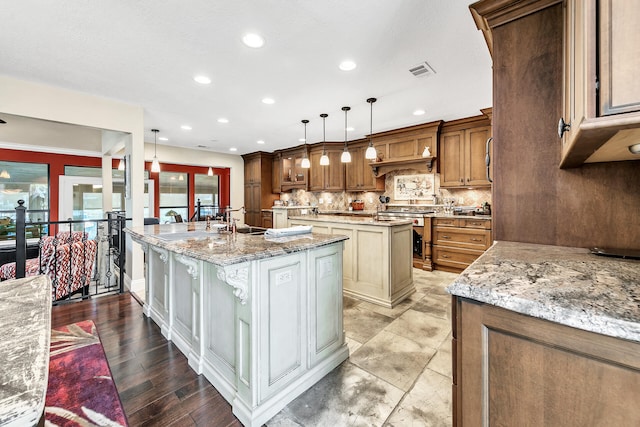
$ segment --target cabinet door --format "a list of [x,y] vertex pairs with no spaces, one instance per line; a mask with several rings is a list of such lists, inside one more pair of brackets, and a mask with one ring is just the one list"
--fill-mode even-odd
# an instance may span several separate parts
[[441,171],[440,176],[441,180],[440,187],[459,187],[464,186],[463,168],[464,164],[462,155],[464,147],[464,131],[445,132],[441,135],[440,156],[440,161]]
[[[343,151],[332,150],[327,153],[330,160],[330,164],[325,174],[325,182],[324,189],[328,191],[341,191],[345,189],[345,164],[341,163],[340,158]],[[352,154],[352,162],[355,161]]]
[[322,191],[324,188],[324,178],[326,166],[320,166],[320,158],[322,154],[322,151],[312,151],[309,155],[311,166],[309,170],[309,190],[314,191]]
[[281,159],[279,155],[273,156],[272,165],[272,192],[277,194],[281,193]]
[[470,129],[466,131],[465,140],[465,185],[470,186],[489,186],[492,184],[487,180],[486,173],[485,155],[486,151],[486,140],[490,137],[491,129],[489,126]]
[[640,79],[638,79],[637,72],[640,67],[640,40],[638,34],[638,22],[640,22],[640,8],[637,2],[631,1],[610,1],[599,1],[599,27],[600,41],[599,52],[600,64],[599,68],[600,74],[600,116],[640,111]]
[[364,152],[359,148],[351,150],[352,158],[352,162],[346,164],[345,168],[346,182],[346,191],[362,191],[363,180]]

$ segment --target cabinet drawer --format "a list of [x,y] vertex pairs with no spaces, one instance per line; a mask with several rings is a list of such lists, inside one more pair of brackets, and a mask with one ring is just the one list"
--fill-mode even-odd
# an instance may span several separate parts
[[459,222],[460,220],[456,218],[444,218],[438,217],[440,218],[434,218],[433,223],[434,226],[440,226],[459,227]]
[[466,228],[491,229],[491,220],[487,219],[478,219],[468,218],[459,219],[460,226]]
[[480,250],[482,251],[486,249],[490,246],[490,233],[488,230],[478,229],[467,229],[448,227],[436,227],[434,232],[433,241],[435,245],[442,245]]
[[479,257],[484,252],[481,250],[466,249],[440,246],[433,246],[433,259],[435,264],[457,268],[463,270]]

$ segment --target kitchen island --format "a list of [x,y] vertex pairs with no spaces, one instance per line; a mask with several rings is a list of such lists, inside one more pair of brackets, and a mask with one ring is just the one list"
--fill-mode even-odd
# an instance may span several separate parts
[[144,226],[125,230],[134,240],[142,245],[146,255],[146,290],[144,312],[159,325],[164,336],[173,342],[186,356],[190,365],[198,374],[202,373],[232,406],[233,412],[245,426],[261,426],[291,401],[314,384],[348,357],[348,349],[344,340],[342,309],[342,255],[344,236],[311,233],[275,238],[245,234],[220,233],[205,230],[204,224],[188,223]]
[[376,220],[370,216],[306,215],[289,217],[289,225],[312,225],[315,232],[331,235],[344,235],[349,237],[344,246],[344,294],[350,296],[390,308],[395,306],[414,292],[412,254],[413,229],[411,220],[406,219],[396,220]]
[[586,249],[498,241],[458,277],[448,290],[453,296],[453,372],[454,426],[503,425],[553,425],[574,426],[597,425],[640,425],[640,408],[637,404],[640,390],[640,261],[624,260],[593,255]]

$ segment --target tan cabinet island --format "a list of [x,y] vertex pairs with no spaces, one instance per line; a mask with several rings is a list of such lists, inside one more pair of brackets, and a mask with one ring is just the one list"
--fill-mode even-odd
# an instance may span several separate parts
[[413,280],[413,257],[412,253],[413,231],[412,221],[408,219],[378,221],[369,216],[303,215],[289,218],[289,225],[312,225],[315,233],[325,233],[331,235],[342,235],[350,238],[345,243],[343,261],[343,280],[344,294],[350,296],[387,307],[392,308],[415,291]]
[[199,374],[203,374],[231,405],[233,412],[245,426],[254,427],[262,425],[348,357],[348,349],[344,341],[342,299],[342,257],[344,236],[311,233],[275,238],[258,235],[221,233],[205,230],[204,224],[185,223],[156,225],[126,229],[133,240],[141,244],[146,254],[146,290],[144,312],[159,325],[164,336],[175,344],[186,356],[191,367]]

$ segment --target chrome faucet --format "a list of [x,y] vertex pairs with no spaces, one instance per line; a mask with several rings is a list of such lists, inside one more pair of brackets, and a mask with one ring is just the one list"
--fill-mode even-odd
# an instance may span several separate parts
[[206,231],[210,231],[211,227],[210,221],[211,217],[208,215],[207,214],[206,221],[206,227],[205,229]]
[[240,208],[236,209],[232,209],[232,207],[228,205],[225,209],[226,217],[226,227],[227,231],[232,232],[235,227],[233,227],[231,219],[231,213],[234,212],[240,212],[243,214],[247,213],[244,206]]

